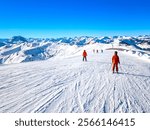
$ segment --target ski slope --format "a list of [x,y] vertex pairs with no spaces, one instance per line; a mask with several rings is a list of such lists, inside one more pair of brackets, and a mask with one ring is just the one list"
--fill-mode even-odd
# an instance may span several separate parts
[[129,113],[133,112],[137,113],[150,112],[150,62],[138,58],[119,51],[121,66],[118,74],[112,74],[110,67],[111,67],[111,57],[114,51],[105,51],[102,53],[94,54],[89,48],[88,53],[87,62],[83,62],[81,55],[82,52],[80,51],[72,56],[52,58],[48,60],[36,62],[30,62],[17,64],[5,65],[0,65],[0,112],[6,112],[20,113],[24,112],[35,113],[52,113],[50,112],[59,113],[69,112],[74,113],[94,113]]

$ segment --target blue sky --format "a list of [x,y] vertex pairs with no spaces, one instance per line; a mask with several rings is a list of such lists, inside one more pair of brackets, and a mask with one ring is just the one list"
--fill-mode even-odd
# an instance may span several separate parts
[[102,36],[109,35],[107,36],[120,35],[141,35],[150,34],[150,8],[149,10],[150,0],[1,0],[0,3],[1,7],[0,8],[0,38],[9,37],[16,35],[21,35],[27,37],[65,37],[63,36],[70,37],[87,35],[90,36]]

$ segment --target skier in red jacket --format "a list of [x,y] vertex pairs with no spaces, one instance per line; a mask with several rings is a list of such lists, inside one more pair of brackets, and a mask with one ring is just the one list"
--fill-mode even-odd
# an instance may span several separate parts
[[117,54],[118,52],[116,50],[112,58],[112,68],[113,74],[116,67],[116,71],[118,74],[118,62],[120,64],[119,56]]
[[87,54],[86,50],[84,50],[82,55],[83,57],[83,61],[87,61],[87,57],[86,59],[87,56]]

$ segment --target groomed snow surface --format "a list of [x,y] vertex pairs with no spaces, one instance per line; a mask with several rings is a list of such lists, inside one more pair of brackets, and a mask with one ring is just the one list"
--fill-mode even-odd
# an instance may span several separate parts
[[[24,112],[35,113],[52,113],[50,112],[59,113],[69,112],[74,113],[87,113],[91,112],[98,113],[139,113],[150,112],[150,64],[149,59],[144,60],[133,55],[123,51],[119,51],[120,61],[121,63],[119,67],[119,74],[112,74],[111,69],[111,58],[115,50],[106,50],[102,53],[93,53],[92,45],[87,45],[87,46],[78,48],[75,52],[68,56],[59,56],[42,61],[38,61],[15,64],[5,65],[0,65],[0,112],[9,112],[20,113]],[[82,51],[86,48],[88,55],[88,62],[82,62]]]

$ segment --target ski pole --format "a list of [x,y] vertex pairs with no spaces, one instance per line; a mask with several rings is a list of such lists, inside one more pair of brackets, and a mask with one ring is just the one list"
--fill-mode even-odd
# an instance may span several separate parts
[[120,64],[119,65],[121,72],[122,70],[122,68]]
[[112,67],[112,62],[109,70],[109,73]]

